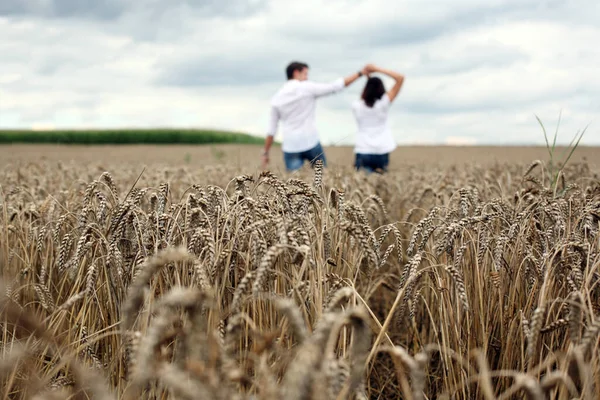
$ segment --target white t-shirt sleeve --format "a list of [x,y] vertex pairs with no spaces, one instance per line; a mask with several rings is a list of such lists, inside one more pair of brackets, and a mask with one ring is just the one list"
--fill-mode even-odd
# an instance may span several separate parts
[[343,89],[345,86],[344,78],[339,78],[334,81],[329,83],[320,83],[309,81],[304,81],[303,86],[312,96],[316,97],[320,97],[329,95],[337,92]]
[[383,110],[387,110],[390,106],[391,102],[389,97],[387,93],[385,93],[377,102],[376,107],[379,109]]
[[279,118],[279,113],[275,106],[271,106],[270,114],[269,119],[269,123],[267,131],[267,136],[273,136],[277,133]]
[[352,112],[356,117],[358,114],[360,104],[359,101],[355,101],[351,103],[351,108]]

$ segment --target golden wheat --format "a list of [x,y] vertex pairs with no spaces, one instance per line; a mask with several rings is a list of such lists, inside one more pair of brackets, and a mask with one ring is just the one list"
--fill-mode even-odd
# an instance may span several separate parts
[[348,168],[328,169],[319,164],[288,176],[265,171],[254,174],[219,165],[194,169],[153,166],[142,174],[130,165],[114,166],[109,172],[92,165],[37,164],[10,167],[0,172],[0,259],[2,263],[0,394],[5,398],[292,399],[440,398],[493,400],[524,396],[535,399],[593,398],[600,388],[600,360],[597,347],[600,328],[600,181],[586,163],[566,166],[556,187],[548,187],[544,162],[538,159],[529,165],[506,164],[445,168],[412,168],[383,175],[358,173]]

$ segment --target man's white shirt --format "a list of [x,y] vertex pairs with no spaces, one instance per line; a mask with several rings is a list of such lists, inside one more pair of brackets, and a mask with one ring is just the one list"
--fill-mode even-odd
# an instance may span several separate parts
[[290,153],[303,152],[316,146],[319,142],[319,136],[316,124],[315,112],[317,99],[340,91],[345,87],[344,78],[339,78],[330,83],[319,83],[310,81],[288,80],[272,98],[269,126],[267,135],[275,136],[278,128],[278,123],[281,122],[283,139],[282,144],[282,151]]

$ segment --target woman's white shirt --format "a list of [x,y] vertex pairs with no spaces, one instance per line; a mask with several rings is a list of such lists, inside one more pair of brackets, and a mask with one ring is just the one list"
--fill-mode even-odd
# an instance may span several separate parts
[[384,94],[381,99],[377,100],[372,107],[368,107],[361,98],[352,104],[352,108],[358,128],[354,153],[362,154],[385,154],[393,151],[397,145],[392,135],[388,120],[388,113],[391,102],[388,95]]

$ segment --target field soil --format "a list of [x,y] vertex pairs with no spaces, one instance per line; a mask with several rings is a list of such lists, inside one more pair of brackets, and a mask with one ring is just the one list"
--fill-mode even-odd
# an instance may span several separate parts
[[[95,146],[63,145],[37,145],[17,144],[0,146],[0,166],[41,161],[54,161],[82,163],[123,163],[127,164],[183,166],[227,165],[250,171],[260,167],[261,145],[200,145],[196,146],[182,145],[123,145]],[[546,162],[549,158],[546,147],[499,147],[409,146],[400,146],[391,154],[390,169],[397,170],[407,166],[427,164],[434,166],[460,165],[469,164],[490,165],[498,163],[527,163],[539,159]],[[324,147],[330,166],[351,166],[353,162],[353,147]],[[578,147],[572,157],[572,161],[588,160],[591,170],[600,170],[600,147]],[[270,169],[275,173],[283,172],[284,168],[281,149],[277,147],[272,149]],[[564,148],[556,148],[556,158],[563,158]]]

